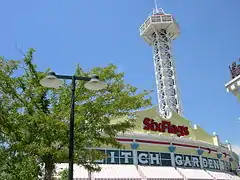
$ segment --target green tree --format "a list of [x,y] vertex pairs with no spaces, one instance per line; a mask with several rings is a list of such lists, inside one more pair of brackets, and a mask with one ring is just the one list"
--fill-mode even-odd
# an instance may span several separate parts
[[[0,120],[0,144],[2,144],[0,151],[1,160],[0,164],[9,163],[1,171],[1,175],[8,176],[12,179],[32,179],[37,178],[41,169],[41,165],[44,164],[44,177],[48,180],[52,177],[55,163],[66,162],[68,155],[68,128],[70,109],[70,105],[71,83],[65,81],[60,89],[49,89],[41,86],[39,81],[46,76],[49,69],[45,72],[39,72],[36,65],[33,62],[34,49],[30,49],[25,55],[23,61],[7,60],[3,56],[0,60],[0,111],[1,115]],[[88,76],[92,74],[99,75],[102,80],[108,83],[108,87],[100,91],[90,91],[84,88],[84,82],[78,81],[76,87],[75,129],[75,163],[82,165],[90,170],[100,170],[94,162],[97,159],[103,158],[104,155],[95,150],[89,149],[91,147],[99,147],[103,145],[108,145],[120,148],[122,146],[114,139],[118,133],[130,130],[134,125],[134,111],[149,106],[151,102],[147,90],[141,93],[137,93],[137,88],[124,83],[124,73],[116,73],[117,67],[111,64],[103,68],[94,68],[88,72],[84,72],[78,64],[75,74],[77,76]],[[112,123],[112,120],[120,117],[124,117],[124,121]],[[26,171],[29,176],[24,178]],[[23,163],[28,164],[26,167]]]

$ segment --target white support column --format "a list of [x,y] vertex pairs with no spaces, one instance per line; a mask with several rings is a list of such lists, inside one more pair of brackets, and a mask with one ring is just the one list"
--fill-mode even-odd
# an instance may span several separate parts
[[[170,152],[171,158],[171,162],[173,167],[176,167],[175,158],[174,153],[175,155],[175,149],[174,152]],[[173,142],[170,142],[170,146],[173,146],[172,143]]]
[[[137,150],[138,149],[132,149],[133,151],[133,161],[134,165],[136,165],[137,167],[138,163]],[[133,143],[136,143],[134,138]]]
[[[201,169],[205,168],[203,166],[202,155],[204,152],[204,150],[200,156],[198,152],[200,164]],[[200,146],[197,148],[200,149]],[[197,149],[197,151],[198,151],[198,150]]]
[[232,153],[232,148],[231,143],[228,143],[227,145],[230,152]]
[[200,165],[201,169],[205,168],[203,166],[202,158],[202,155],[199,155]]
[[174,154],[174,152],[171,152],[171,158],[172,166],[175,167],[176,167],[175,159]]

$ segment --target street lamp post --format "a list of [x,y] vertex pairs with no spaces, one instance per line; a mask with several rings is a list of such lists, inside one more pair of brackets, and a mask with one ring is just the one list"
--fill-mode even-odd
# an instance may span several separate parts
[[69,180],[73,180],[73,173],[74,155],[74,124],[75,104],[75,94],[76,80],[85,81],[84,87],[87,89],[92,90],[100,90],[105,88],[106,84],[100,81],[98,76],[87,77],[83,77],[72,75],[74,76],[62,75],[58,75],[53,72],[49,72],[47,76],[44,79],[40,80],[40,84],[45,87],[52,88],[58,88],[62,85],[62,81],[60,81],[60,79],[65,80],[72,80],[71,95],[71,108],[70,115],[69,134],[69,161],[68,178]]

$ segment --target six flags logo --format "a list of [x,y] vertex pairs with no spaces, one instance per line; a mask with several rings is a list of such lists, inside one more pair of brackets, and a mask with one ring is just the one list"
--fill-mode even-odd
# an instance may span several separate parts
[[148,130],[162,132],[166,132],[166,129],[168,133],[175,134],[179,137],[181,136],[185,136],[189,135],[189,132],[188,127],[182,126],[180,126],[172,125],[170,121],[166,121],[164,120],[159,123],[154,121],[153,119],[149,118],[144,118],[143,123],[143,128],[144,130]]

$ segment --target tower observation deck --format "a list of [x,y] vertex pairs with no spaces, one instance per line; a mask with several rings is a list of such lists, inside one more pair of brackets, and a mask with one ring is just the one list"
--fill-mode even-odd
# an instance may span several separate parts
[[182,115],[183,111],[181,105],[178,88],[176,81],[176,72],[174,62],[172,58],[171,45],[171,41],[175,39],[180,33],[179,27],[172,15],[165,13],[160,7],[160,9],[156,7],[146,20],[140,27],[140,35],[149,45],[153,47],[153,57],[155,72],[158,100],[159,111],[162,116],[166,118],[170,116],[172,110],[181,115]]
[[225,89],[226,87],[227,92],[231,92],[233,95],[237,97],[240,102],[240,65],[239,61],[240,63],[240,57],[237,63],[237,61],[236,61],[232,63],[229,67],[229,68],[231,75],[231,80],[225,84]]

